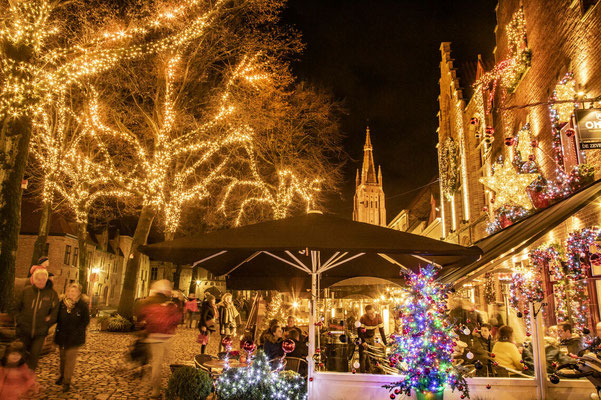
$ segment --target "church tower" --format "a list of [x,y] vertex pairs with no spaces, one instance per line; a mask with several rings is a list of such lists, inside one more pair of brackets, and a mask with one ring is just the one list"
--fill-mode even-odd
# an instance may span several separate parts
[[369,126],[366,130],[366,141],[364,147],[364,155],[361,173],[357,169],[356,182],[356,191],[354,197],[354,203],[353,220],[381,226],[386,226],[386,220],[385,197],[382,185],[382,178],[381,167],[378,168],[377,177],[376,174],[373,157],[373,150],[371,142]]

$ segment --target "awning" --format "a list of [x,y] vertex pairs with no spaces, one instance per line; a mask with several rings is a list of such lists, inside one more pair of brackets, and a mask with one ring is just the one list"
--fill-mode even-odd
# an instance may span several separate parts
[[466,266],[456,269],[447,269],[448,273],[443,270],[439,276],[439,280],[446,283],[460,284],[469,274],[480,269],[485,265],[490,264],[498,258],[518,253],[535,242],[568,218],[601,196],[601,180],[598,180],[567,198],[533,215],[475,243],[476,246],[483,250],[484,254],[480,259]]

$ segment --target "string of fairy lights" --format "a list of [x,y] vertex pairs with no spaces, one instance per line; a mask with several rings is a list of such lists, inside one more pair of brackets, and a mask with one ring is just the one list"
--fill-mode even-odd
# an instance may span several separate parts
[[[226,4],[224,0],[213,1],[206,10],[198,10],[202,2],[195,0],[182,1],[179,6],[158,14],[144,25],[139,23],[124,29],[111,32],[98,32],[90,41],[66,48],[48,46],[49,39],[61,31],[51,18],[58,8],[58,3],[45,0],[10,2],[7,12],[9,16],[0,32],[0,40],[12,50],[6,51],[0,63],[0,70],[5,78],[0,89],[0,113],[13,117],[30,116],[40,113],[45,103],[52,103],[58,93],[64,92],[72,85],[82,81],[86,77],[97,75],[110,69],[121,62],[176,49],[202,36],[218,16]],[[174,22],[184,17],[188,22],[183,28],[176,26]],[[157,39],[147,39],[157,32]],[[172,30],[168,35],[163,33]]]
[[[223,0],[208,3],[200,0],[188,0],[122,29],[96,32],[90,40],[68,47],[53,47],[49,39],[61,31],[52,19],[57,4],[44,0],[10,3],[8,23],[0,30],[0,39],[28,57],[2,57],[0,68],[5,79],[0,90],[0,113],[14,117],[29,116],[34,130],[32,152],[43,173],[43,200],[50,203],[57,192],[72,209],[78,222],[86,222],[91,205],[102,197],[125,198],[135,196],[142,197],[142,203],[164,213],[166,232],[174,232],[179,225],[184,204],[206,198],[211,194],[209,187],[219,181],[226,188],[223,212],[232,210],[230,193],[240,186],[256,188],[236,209],[236,224],[241,223],[247,210],[254,204],[260,203],[271,208],[276,219],[284,217],[296,197],[305,202],[308,209],[313,206],[315,193],[319,191],[319,179],[300,178],[288,169],[276,172],[278,182],[276,186],[269,185],[261,174],[253,145],[256,135],[249,126],[232,124],[230,117],[237,111],[231,93],[242,84],[261,91],[262,83],[271,81],[268,66],[261,53],[244,56],[231,71],[223,86],[215,114],[195,129],[182,131],[177,126],[178,115],[176,94],[181,58],[179,50],[195,39],[202,37],[226,6]],[[120,122],[108,124],[104,116],[110,114],[94,87],[86,87],[85,113],[77,112],[67,98],[71,85],[81,90],[84,79],[105,72],[121,62],[161,53],[171,55],[164,71],[165,87],[158,120],[151,124],[151,142]],[[227,167],[239,161],[240,153],[244,156],[246,177],[230,174]],[[116,144],[130,149],[133,162],[125,163],[111,151]],[[216,136],[212,131],[226,132]]]

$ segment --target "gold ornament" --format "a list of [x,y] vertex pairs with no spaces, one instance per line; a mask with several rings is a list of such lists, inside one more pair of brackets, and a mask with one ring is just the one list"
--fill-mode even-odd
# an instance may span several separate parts
[[500,207],[506,204],[510,204],[519,206],[525,209],[533,209],[532,203],[526,189],[537,177],[537,174],[519,174],[510,162],[504,161],[503,166],[495,171],[493,176],[480,178],[480,182],[488,188],[495,192],[495,206]]

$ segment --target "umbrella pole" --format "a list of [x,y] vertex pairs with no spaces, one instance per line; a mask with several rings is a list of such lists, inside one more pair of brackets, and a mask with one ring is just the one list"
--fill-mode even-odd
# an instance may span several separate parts
[[313,250],[311,253],[312,266],[311,281],[311,307],[309,319],[309,339],[308,354],[307,358],[308,362],[308,396],[309,400],[313,398],[314,363],[315,345],[315,325],[316,307],[317,291],[318,255]]

